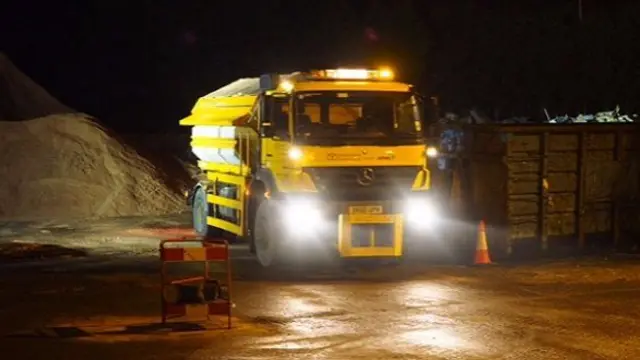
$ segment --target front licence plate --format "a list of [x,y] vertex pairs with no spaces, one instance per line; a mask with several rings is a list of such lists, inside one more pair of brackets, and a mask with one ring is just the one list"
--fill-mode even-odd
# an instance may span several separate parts
[[394,223],[396,220],[396,215],[386,214],[388,215],[376,214],[351,214],[349,217],[349,223],[353,225],[354,224],[385,224]]
[[350,206],[349,209],[349,214],[382,214],[383,210],[382,206]]

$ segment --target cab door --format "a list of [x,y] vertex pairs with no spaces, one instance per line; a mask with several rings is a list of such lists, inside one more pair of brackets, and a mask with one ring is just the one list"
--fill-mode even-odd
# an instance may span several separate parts
[[[264,104],[261,119],[261,132],[262,136],[261,151],[261,176],[265,182],[273,182],[275,186],[279,189],[286,187],[286,179],[290,177],[292,170],[292,165],[288,155],[291,144],[291,137],[289,131],[289,95],[284,95],[274,94],[263,98]],[[267,180],[268,176],[272,179]]]

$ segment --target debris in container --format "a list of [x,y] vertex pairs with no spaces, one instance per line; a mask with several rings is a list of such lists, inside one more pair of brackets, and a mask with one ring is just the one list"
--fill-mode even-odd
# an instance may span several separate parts
[[546,118],[539,121],[530,117],[522,116],[515,116],[497,121],[491,120],[486,117],[478,115],[477,109],[469,111],[469,115],[463,117],[453,113],[446,113],[440,120],[440,124],[483,124],[487,123],[510,124],[535,124],[546,123],[557,124],[580,123],[629,123],[638,121],[638,115],[634,114],[630,115],[621,113],[619,105],[614,110],[606,111],[601,111],[594,114],[579,114],[575,116],[571,116],[567,114],[551,117],[547,109],[544,109],[545,116]]
[[616,106],[615,110],[609,111],[602,111],[595,114],[578,114],[575,118],[568,115],[558,116],[549,120],[549,123],[621,123],[635,122],[638,118],[638,114],[629,115],[620,113],[620,107]]

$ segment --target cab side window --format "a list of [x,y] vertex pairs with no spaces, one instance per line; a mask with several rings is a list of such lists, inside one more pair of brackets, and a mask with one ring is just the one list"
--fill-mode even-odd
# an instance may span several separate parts
[[254,105],[248,117],[248,119],[246,125],[253,129],[253,130],[258,131],[258,130],[260,126],[259,122],[260,116],[261,102],[259,101]]
[[265,97],[267,107],[263,113],[262,121],[263,135],[271,137],[276,136],[283,138],[288,138],[289,108],[288,98]]
[[281,130],[288,131],[289,111],[289,106],[288,102],[276,101],[274,104],[274,114],[273,118],[274,128],[277,130]]

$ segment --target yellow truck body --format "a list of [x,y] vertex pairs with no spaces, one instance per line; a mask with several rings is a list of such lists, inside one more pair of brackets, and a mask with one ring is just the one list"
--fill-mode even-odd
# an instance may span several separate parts
[[428,222],[437,216],[429,196],[430,176],[427,166],[427,145],[423,134],[420,101],[409,84],[394,81],[390,70],[334,69],[282,75],[269,74],[260,77],[240,79],[199,99],[188,116],[180,121],[180,125],[192,127],[191,151],[199,158],[199,166],[205,176],[190,194],[195,230],[203,236],[231,235],[248,241],[263,267],[274,264],[293,247],[304,248],[309,238],[314,238],[340,257],[402,257],[408,222],[406,208],[414,205],[413,217],[422,219],[413,222]]

